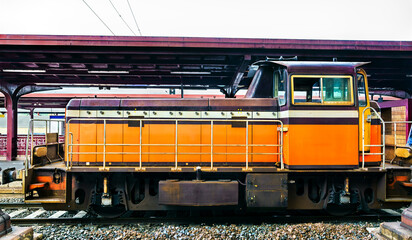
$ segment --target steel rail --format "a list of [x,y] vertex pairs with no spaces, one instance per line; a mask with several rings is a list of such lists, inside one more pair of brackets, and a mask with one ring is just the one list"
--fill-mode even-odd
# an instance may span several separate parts
[[42,204],[38,203],[29,203],[22,202],[18,203],[0,203],[0,207],[1,209],[14,208],[41,208],[42,206]]
[[131,217],[109,218],[94,217],[72,218],[68,217],[51,219],[49,218],[12,218],[11,223],[15,225],[23,225],[62,224],[127,224],[152,223],[173,224],[177,223],[186,224],[203,224],[201,223],[211,224],[222,223],[243,224],[280,223],[301,223],[324,222],[337,222],[360,221],[378,221],[378,222],[390,220],[395,221],[400,219],[400,215],[384,213],[377,211],[376,212],[365,214],[356,214],[344,216],[320,215],[313,214],[307,215],[289,213],[281,214],[252,214],[223,216],[197,217],[162,217],[151,216],[149,217]]

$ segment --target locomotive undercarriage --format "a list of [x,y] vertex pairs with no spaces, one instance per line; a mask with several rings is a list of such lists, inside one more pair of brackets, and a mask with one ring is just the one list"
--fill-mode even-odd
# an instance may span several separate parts
[[[300,210],[321,210],[336,215],[342,215],[358,211],[367,211],[372,209],[399,207],[410,203],[410,188],[403,183],[406,179],[410,180],[410,169],[397,167],[388,167],[383,171],[377,167],[362,171],[358,170],[336,171],[331,170],[305,171],[296,171],[290,170],[280,171],[275,168],[267,168],[245,172],[222,168],[214,172],[202,171],[197,172],[191,167],[178,172],[165,172],[157,171],[137,172],[130,169],[126,170],[121,168],[107,172],[101,172],[97,168],[90,171],[85,168],[78,168],[74,167],[69,171],[59,171],[49,165],[31,171],[30,178],[38,176],[48,176],[55,181],[56,173],[60,173],[60,184],[64,184],[66,190],[54,191],[46,189],[51,186],[26,191],[26,201],[41,202],[45,209],[78,210],[91,210],[100,215],[113,217],[120,215],[126,211],[163,211],[209,209],[219,210],[224,209],[239,212],[272,212]],[[61,202],[52,201],[59,197]]]

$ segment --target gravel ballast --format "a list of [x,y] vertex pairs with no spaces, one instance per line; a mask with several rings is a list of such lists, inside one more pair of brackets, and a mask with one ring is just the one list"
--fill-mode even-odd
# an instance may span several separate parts
[[356,222],[352,223],[315,223],[293,224],[265,224],[255,225],[215,224],[211,225],[203,224],[196,224],[192,225],[182,224],[141,224],[119,225],[61,225],[34,226],[34,231],[42,235],[44,239],[373,239],[373,236],[365,229],[367,228],[380,226],[378,222]]
[[10,198],[0,198],[0,203],[23,203],[24,201],[24,199],[22,198],[8,197]]

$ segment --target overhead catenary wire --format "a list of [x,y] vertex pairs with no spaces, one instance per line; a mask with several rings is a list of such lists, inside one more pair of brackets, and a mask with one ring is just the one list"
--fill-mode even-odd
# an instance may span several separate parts
[[134,32],[123,18],[112,2],[111,0],[109,0],[109,1],[114,9],[117,13],[124,23],[133,34],[135,36],[136,36],[135,32]]
[[127,0],[128,5],[133,17],[134,21],[139,32],[140,36],[142,36],[142,34],[137,22],[136,18],[129,2],[129,0]]
[[95,15],[105,26],[114,36],[116,36],[115,34],[108,26],[97,14],[91,7],[92,6],[89,6],[85,0],[82,1],[86,4],[86,5]]

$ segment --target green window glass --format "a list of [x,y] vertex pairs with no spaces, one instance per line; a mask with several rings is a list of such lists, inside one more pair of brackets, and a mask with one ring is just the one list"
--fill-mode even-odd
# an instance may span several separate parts
[[350,83],[348,78],[322,78],[323,82],[323,101],[326,102],[346,102],[351,101],[351,92]]

